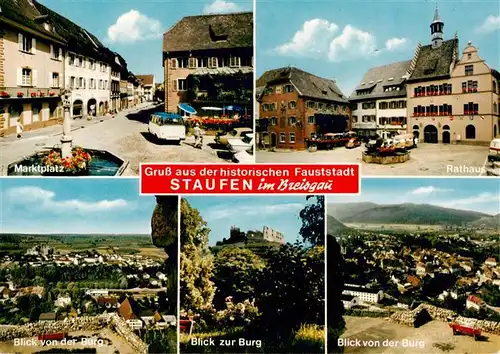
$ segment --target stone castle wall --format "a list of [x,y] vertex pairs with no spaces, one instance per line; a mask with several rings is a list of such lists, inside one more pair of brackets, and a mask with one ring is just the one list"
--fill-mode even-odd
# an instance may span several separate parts
[[143,342],[129,327],[122,318],[115,314],[110,315],[92,316],[85,316],[72,319],[66,319],[62,321],[48,322],[41,322],[31,323],[24,325],[4,325],[0,326],[0,342],[10,341],[16,338],[28,338],[44,334],[61,333],[67,333],[79,331],[98,331],[109,326],[120,336],[138,353],[148,353],[148,345]]

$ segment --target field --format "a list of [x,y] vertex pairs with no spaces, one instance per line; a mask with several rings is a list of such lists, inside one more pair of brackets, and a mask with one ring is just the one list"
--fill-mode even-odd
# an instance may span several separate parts
[[412,328],[390,322],[382,318],[373,318],[345,316],[346,324],[346,330],[341,338],[351,340],[351,346],[345,347],[345,353],[429,353],[474,353],[478,354],[497,353],[500,347],[500,335],[485,334],[488,338],[484,341],[476,341],[472,338],[467,336],[453,336],[452,331],[445,322],[432,321],[419,328]]
[[442,225],[428,225],[406,224],[385,224],[351,223],[346,223],[345,226],[356,229],[375,230],[395,230],[418,231],[437,231],[445,229]]

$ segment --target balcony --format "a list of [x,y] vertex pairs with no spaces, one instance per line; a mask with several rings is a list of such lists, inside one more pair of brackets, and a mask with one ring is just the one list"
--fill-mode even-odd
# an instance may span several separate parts
[[376,129],[377,124],[375,123],[377,122],[361,122],[357,123],[352,123],[352,128],[355,129]]
[[56,97],[60,96],[62,92],[62,88],[36,88],[32,87],[28,88],[24,87],[0,87],[0,99],[27,99],[25,98],[38,99]]

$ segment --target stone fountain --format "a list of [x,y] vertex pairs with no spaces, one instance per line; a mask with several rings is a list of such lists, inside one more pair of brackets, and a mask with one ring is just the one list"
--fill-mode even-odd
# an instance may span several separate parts
[[[64,113],[63,120],[63,132],[60,142],[60,146],[48,147],[44,147],[43,149],[12,163],[8,165],[7,171],[7,175],[16,176],[25,176],[29,175],[34,176],[38,175],[43,176],[117,176],[122,175],[128,165],[128,161],[122,159],[109,151],[84,148],[77,148],[73,147],[73,139],[71,135],[71,90],[65,89],[62,96]],[[69,172],[63,169],[56,169],[47,165],[46,160],[51,154],[55,154],[63,159],[72,159],[76,151],[90,154],[91,160],[85,164],[85,168],[76,172]]]

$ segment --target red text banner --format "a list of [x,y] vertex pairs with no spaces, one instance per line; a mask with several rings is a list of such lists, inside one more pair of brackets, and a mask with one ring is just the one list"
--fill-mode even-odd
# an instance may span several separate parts
[[164,194],[301,194],[356,194],[360,192],[360,173],[358,164],[240,164],[236,165],[224,164],[174,164],[160,163],[158,164],[141,164],[141,194],[149,194],[153,195]]

